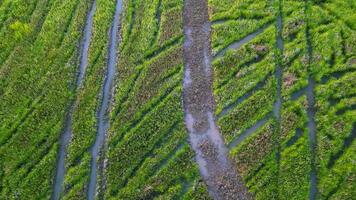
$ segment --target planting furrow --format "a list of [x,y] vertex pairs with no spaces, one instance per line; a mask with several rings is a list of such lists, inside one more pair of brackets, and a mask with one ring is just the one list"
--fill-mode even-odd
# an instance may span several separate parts
[[332,155],[331,155],[328,163],[327,166],[329,169],[333,167],[335,163],[344,153],[352,144],[354,141],[356,137],[356,122],[354,122],[353,125],[353,127],[349,136],[345,138],[343,142],[343,146],[339,149],[339,151]]
[[[16,3],[12,4],[12,2],[11,1],[7,1],[4,5],[0,5],[0,33],[5,29],[7,28],[7,23],[5,22],[8,22],[14,19],[21,17],[26,17],[31,16],[36,8],[38,3],[41,0],[32,0],[24,2],[26,4],[25,8],[22,8],[21,10],[20,6],[16,5]],[[21,13],[23,15],[18,15]],[[0,3],[1,4],[2,4],[2,0]]]
[[39,18],[34,17],[33,16],[31,20],[37,21],[39,22],[35,23],[35,29],[34,27],[35,33],[33,37],[35,42],[38,35],[42,29],[44,22],[45,22],[49,12],[52,8],[53,2],[56,0],[42,0],[43,4],[43,7],[39,7],[38,11],[36,7],[36,10],[33,12],[36,13],[37,12],[42,13]]
[[76,14],[77,11],[78,13],[79,4],[80,6],[80,1],[77,1],[77,2],[72,12],[71,11],[68,19],[66,22],[66,24],[62,33],[59,40],[59,46],[62,46],[64,40],[67,34],[69,29],[71,26],[73,22],[73,19]]
[[342,115],[349,111],[351,111],[356,110],[356,104],[351,104],[353,105],[348,105],[343,108],[342,108],[338,110],[337,110],[335,114],[338,115]]
[[214,98],[212,92],[211,48],[210,43],[210,33],[211,25],[208,18],[208,2],[204,0],[186,0],[184,3],[184,19],[183,17],[185,38],[184,45],[184,63],[185,67],[184,71],[183,88],[183,105],[185,113],[185,122],[189,135],[190,145],[196,154],[196,158],[201,174],[208,185],[208,189],[211,196],[216,199],[251,199],[252,197],[244,186],[241,178],[237,173],[231,164],[227,154],[227,149],[216,125],[213,114],[215,107]]
[[[134,173],[133,176],[126,180],[123,186],[120,182],[119,185],[114,185],[116,186],[115,190],[116,190],[115,194],[116,196],[119,191],[120,190],[125,191],[125,189],[130,189],[131,186],[132,188],[132,184],[130,185],[131,181],[137,182],[137,179],[142,181],[138,184],[145,184],[145,182],[149,182],[152,178],[161,176],[159,174],[163,169],[167,167],[168,163],[176,159],[178,153],[181,153],[183,150],[183,148],[187,147],[187,142],[181,139],[177,139],[179,140],[175,141],[173,146],[168,150],[170,151],[165,152],[164,151],[165,155],[155,155],[159,158],[152,163],[149,163],[149,170],[145,169],[147,167],[147,163],[143,162],[143,166],[138,168]],[[160,148],[164,148],[163,144]],[[145,160],[150,158],[146,157]],[[144,179],[143,181],[142,179],[142,175]],[[158,148],[154,151],[159,150]]]
[[290,99],[291,101],[295,101],[297,100],[304,95],[307,94],[308,86],[305,87],[300,89],[290,95]]
[[155,14],[155,18],[157,23],[156,24],[156,28],[153,35],[154,35],[154,36],[150,43],[150,46],[152,46],[157,42],[158,38],[158,34],[160,31],[161,18],[162,8],[162,0],[158,0],[157,8],[156,9]]
[[174,198],[172,199],[176,200],[179,199],[183,199],[184,197],[193,186],[194,186],[193,183],[194,179],[193,181],[186,180],[183,180],[181,185],[182,188],[179,194]]
[[14,138],[19,129],[33,113],[35,111],[36,107],[36,105],[38,105],[42,102],[44,95],[40,95],[40,97],[39,97],[33,101],[29,107],[30,107],[22,116],[17,122],[13,122],[10,126],[11,128],[7,129],[10,131],[6,131],[1,135],[0,146],[4,145]]
[[154,171],[153,171],[151,176],[154,176],[164,168],[166,167],[170,160],[174,159],[178,152],[182,150],[187,144],[185,141],[182,141],[162,160],[157,164]]
[[289,59],[285,60],[284,61],[283,67],[286,69],[288,69],[296,60],[300,58],[300,57],[303,52],[302,50],[297,50],[297,52],[295,52],[291,57],[290,55]]
[[[17,161],[15,165],[14,170],[9,174],[10,176],[15,174],[16,172],[20,177],[20,181],[25,175],[26,177],[27,172],[32,169],[37,167],[37,160],[40,158],[44,157],[49,151],[49,149],[51,149],[55,146],[55,142],[51,141],[50,142],[50,138],[42,138],[42,140],[38,142],[35,143],[36,147],[43,147],[34,153],[29,155],[27,155],[18,160]],[[30,157],[34,162],[26,162]],[[49,144],[48,142],[49,140]]]
[[129,173],[124,179],[123,182],[122,187],[126,187],[128,183],[129,180],[136,175],[137,172],[142,166],[149,156],[150,157],[154,155],[152,155],[155,150],[162,147],[163,145],[167,143],[167,142],[171,137],[170,133],[171,134],[177,127],[179,122],[175,122],[164,134],[154,143],[151,149],[147,152],[145,154],[133,169]]
[[9,17],[9,12],[10,14],[12,9],[13,11],[13,2],[11,1],[7,1],[5,2],[1,2],[1,6],[0,8],[2,12],[0,16],[1,17],[0,24],[0,30],[1,32],[4,27],[5,22],[6,22]]
[[249,34],[240,40],[238,41],[236,41],[230,44],[229,45],[218,52],[215,53],[214,58],[215,59],[222,57],[225,53],[227,51],[230,49],[238,49],[245,44],[251,41],[258,36],[264,32],[272,23],[270,22],[264,25],[260,28],[253,32]]
[[[137,66],[138,70],[138,71],[134,73],[134,75],[132,79],[130,79],[130,87],[128,87],[126,92],[125,93],[116,103],[116,107],[113,112],[115,117],[112,118],[115,118],[122,114],[124,104],[126,104],[130,97],[132,97],[133,90],[137,87],[140,86],[138,82],[139,78],[140,79],[145,77],[141,74],[150,66],[148,66],[143,63],[147,63],[152,62],[152,60],[156,58],[159,59],[159,55],[152,57],[147,60],[142,62],[141,65]],[[173,72],[160,80],[159,83],[164,83],[171,79],[172,79],[176,78],[181,69],[181,67],[176,67],[177,69]],[[170,88],[169,91],[173,91]],[[183,37],[179,37],[180,39]],[[150,109],[152,108],[147,108]]]
[[123,138],[127,135],[131,134],[134,129],[144,120],[146,116],[152,113],[155,109],[157,107],[158,107],[165,102],[164,101],[170,97],[174,91],[176,91],[179,85],[179,82],[176,82],[173,86],[169,88],[160,96],[159,96],[151,101],[148,105],[151,105],[149,106],[144,107],[144,108],[140,113],[139,111],[140,115],[138,117],[133,119],[131,123],[127,126],[125,128],[122,135],[111,140],[110,145],[111,146],[115,147],[119,145],[122,141]]
[[266,165],[263,161],[262,163],[260,163],[258,167],[253,171],[244,179],[246,181],[244,182],[248,182],[252,179],[262,170],[266,167]]
[[329,97],[328,100],[330,107],[334,106],[338,104],[342,101],[354,98],[356,97],[356,93],[352,94],[351,94],[340,97]]
[[180,45],[183,40],[183,36],[178,36],[166,42],[162,45],[158,47],[153,49],[154,50],[149,50],[145,55],[143,61],[140,62],[136,65],[139,65],[145,62],[147,62],[155,57],[159,56],[159,54],[169,49],[170,48],[174,48],[172,47]]
[[[134,25],[136,21],[136,16],[137,4],[138,4],[140,3],[136,1],[138,0],[133,0],[129,2],[129,6],[128,6],[131,12],[129,17],[130,17],[129,25],[128,29],[128,33],[126,34],[127,38],[126,37],[123,41],[127,41],[128,40],[126,39],[131,37],[132,31],[134,27]],[[123,44],[123,46],[126,46],[126,44]]]
[[346,179],[342,179],[344,180],[339,180],[336,185],[336,187],[335,187],[326,195],[324,199],[327,200],[331,199],[332,196],[341,188],[344,183],[345,185]]
[[325,84],[327,83],[334,78],[335,79],[339,79],[348,74],[356,71],[356,68],[348,68],[342,71],[339,71],[333,72],[330,74],[328,74],[322,77],[320,82],[321,84]]
[[[61,1],[57,0],[49,0],[52,2],[45,6],[49,8],[45,11],[47,11],[43,17],[43,19],[38,19],[41,29],[37,32],[35,32],[31,35],[29,35],[30,39],[29,43],[19,44],[18,49],[16,47],[14,50],[14,57],[10,57],[7,59],[11,59],[9,63],[2,63],[2,65],[6,65],[2,68],[0,68],[0,78],[4,78],[1,77],[13,72],[11,66],[26,59],[26,57],[23,59],[19,59],[20,57],[16,57],[17,54],[35,54],[31,56],[37,57],[41,53],[35,53],[32,48],[38,45],[38,46],[43,45],[42,41],[47,33],[50,25],[46,23],[47,19],[49,22],[54,16],[53,9],[57,6],[61,6]],[[64,48],[63,41],[59,43],[58,38],[62,38],[64,40],[69,34],[62,34],[62,32],[58,30],[57,34],[61,35],[54,38],[51,43],[51,47],[60,49]],[[40,77],[38,82],[42,84],[37,88],[42,88],[47,85],[48,76],[51,72],[43,69],[42,72],[47,72],[46,75],[38,76]],[[73,22],[72,23],[74,16],[78,17],[77,15],[71,14],[71,18],[65,23],[64,29],[70,29],[66,26],[71,26]],[[48,63],[44,66],[51,66],[55,63],[54,59],[48,59]],[[33,68],[28,69],[24,67],[22,69],[23,73],[30,73],[31,70],[35,69]],[[74,6],[73,10],[71,12],[77,11],[80,3],[77,1],[73,2],[78,2]],[[4,88],[10,83],[6,82],[2,83]],[[13,78],[6,78],[5,81],[11,80]],[[20,45],[24,45],[26,48],[20,48]],[[73,55],[74,50],[70,53]],[[41,62],[36,59],[34,61]],[[29,62],[34,62],[31,59],[28,63]],[[40,52],[44,54],[47,52]],[[57,28],[63,28],[61,26]],[[32,42],[34,44],[28,44]],[[43,26],[45,28],[43,31]],[[61,67],[57,69],[62,69]]]
[[224,77],[224,80],[221,81],[216,88],[217,89],[219,89],[223,87],[233,80],[242,69],[250,67],[253,65],[257,64],[267,57],[268,55],[266,54],[262,54],[264,55],[257,55],[257,58],[252,58],[252,59],[245,62],[239,65],[237,66],[239,67],[234,67],[237,69],[231,69],[231,72]]
[[128,84],[132,87],[129,87],[124,96],[115,102],[117,105],[116,109],[115,107],[113,112],[114,114],[113,120],[114,119],[118,117],[118,115],[120,115],[122,111],[123,104],[125,104],[129,98],[135,85],[137,84],[137,81],[141,75],[141,74],[143,70],[141,67],[140,70],[134,74],[132,81],[130,79],[130,84]]
[[231,141],[228,145],[228,149],[230,149],[230,150],[236,147],[237,146],[247,138],[254,133],[260,128],[266,124],[268,120],[272,117],[272,113],[270,113],[268,114],[260,120],[256,122],[253,126],[247,129],[236,138]]
[[225,18],[223,19],[219,19],[211,21],[211,26],[219,25],[222,24],[226,23],[230,21],[235,21],[240,19],[242,18]]
[[91,164],[89,184],[87,194],[87,199],[91,200],[95,199],[97,188],[97,165],[99,153],[103,146],[105,142],[106,133],[109,127],[108,113],[112,95],[113,83],[115,78],[117,58],[117,46],[120,41],[119,35],[120,21],[120,17],[122,10],[123,4],[122,0],[117,0],[115,13],[112,26],[110,32],[110,37],[108,59],[108,65],[105,79],[102,91],[102,98],[100,107],[98,113],[98,124],[97,133],[96,137],[95,142],[91,148]]
[[338,21],[340,21],[347,27],[351,30],[354,31],[356,31],[355,27],[352,26],[354,25],[347,22],[342,18],[344,17],[339,16],[334,10],[322,5],[320,7],[324,9],[326,11],[327,11],[328,14],[335,17]]
[[290,147],[295,144],[298,140],[299,139],[302,137],[304,132],[303,131],[301,128],[297,128],[295,131],[295,135],[289,139],[286,143],[286,147]]
[[267,76],[257,83],[255,87],[254,87],[249,90],[236,100],[232,103],[223,108],[221,112],[217,114],[217,117],[218,119],[226,115],[235,108],[243,102],[249,98],[257,91],[261,90],[267,83],[267,81],[270,76],[271,75],[267,75]]
[[[22,176],[21,175],[22,179],[26,179],[36,168],[39,164],[40,163],[48,156],[48,152],[55,147],[55,143],[53,143],[49,145],[46,145],[46,148],[45,148],[39,152],[41,154],[37,157],[32,157],[30,158],[35,160],[34,164],[24,167],[25,166],[21,166],[19,169],[21,168],[23,171],[25,168],[25,171],[23,175]],[[38,145],[38,147],[43,147],[42,145]],[[34,156],[33,154],[32,156]]]
[[[76,104],[73,102],[70,108],[65,121],[64,131],[61,135],[60,142],[59,154],[58,155],[56,172],[53,191],[52,198],[54,200],[60,199],[62,188],[65,172],[65,160],[67,148],[71,138],[72,130],[72,112]],[[83,41],[81,49],[80,63],[79,68],[79,72],[77,76],[76,89],[77,91],[81,87],[84,77],[85,72],[88,62],[88,54],[91,36],[92,34],[92,27],[94,14],[96,7],[96,2],[94,1],[90,10],[87,16],[87,19],[83,34]]]
[[[172,132],[168,131],[174,122],[183,121],[183,113],[181,109],[182,79],[183,66],[182,53],[182,16],[183,1],[161,1],[161,7],[158,0],[152,2],[145,0],[136,2],[136,7],[129,6],[123,19],[123,44],[120,53],[120,57],[127,58],[122,60],[118,63],[119,74],[118,79],[119,84],[116,91],[111,120],[110,131],[108,135],[107,166],[104,174],[106,179],[104,197],[116,199],[173,199],[179,195],[181,191],[182,180],[199,179],[199,171],[192,160],[193,154],[185,140],[187,135],[184,130],[184,124],[178,123],[176,127]],[[198,187],[194,189],[194,193],[187,193],[188,199],[194,199],[199,196],[208,195],[205,186],[202,182]],[[132,12],[136,12],[136,19],[130,35],[128,35]],[[160,22],[158,31],[156,33],[157,19],[157,10],[160,6]],[[150,46],[154,37],[158,37],[154,45]]]
[[[49,12],[52,8],[51,9],[54,0],[38,0],[42,2],[43,2],[45,8],[41,7],[42,4],[38,3],[36,5],[36,9],[31,13],[30,22],[31,25],[35,26],[34,30],[29,37],[35,38],[32,40],[35,41],[46,19]],[[4,70],[3,67],[5,65],[9,66],[6,62],[12,60],[13,57],[16,56],[16,50],[21,47],[21,43],[18,44],[16,44],[10,48],[12,49],[7,51],[5,50],[0,53],[5,53],[5,55],[0,55],[0,75],[2,70]],[[41,13],[42,15],[41,17],[37,17],[37,12]]]

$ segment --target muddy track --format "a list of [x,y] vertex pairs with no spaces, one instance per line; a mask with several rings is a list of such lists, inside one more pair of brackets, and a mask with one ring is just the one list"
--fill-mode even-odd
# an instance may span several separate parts
[[[61,136],[60,141],[59,153],[57,162],[57,166],[55,179],[52,197],[50,197],[54,200],[60,199],[60,197],[62,190],[63,183],[65,172],[65,160],[67,148],[72,134],[72,113],[75,106],[73,103],[67,115],[65,124],[64,131]],[[81,49],[80,61],[79,72],[77,77],[76,88],[77,90],[81,86],[83,81],[87,65],[88,65],[88,54],[92,32],[93,19],[96,7],[96,3],[95,0],[87,16],[87,19],[83,34],[84,36]]]
[[208,187],[209,194],[215,199],[252,199],[252,195],[248,193],[247,189],[243,184],[242,178],[238,175],[227,155],[228,151],[220,134],[214,118],[215,104],[212,91],[212,75],[211,60],[212,58],[210,40],[211,25],[209,21],[207,0],[186,0],[184,4],[184,32],[185,36],[184,47],[184,61],[183,98],[183,102],[185,114],[185,121],[189,136],[190,144],[196,155],[196,162],[198,163],[201,174]]
[[110,32],[109,50],[108,57],[108,64],[106,74],[102,91],[102,95],[101,104],[99,109],[97,118],[98,120],[97,135],[94,143],[90,150],[92,158],[91,162],[90,177],[87,194],[87,200],[94,200],[97,192],[97,187],[98,162],[99,154],[104,145],[106,134],[109,127],[109,122],[108,115],[109,105],[111,101],[113,86],[113,82],[115,78],[117,58],[117,47],[119,42],[120,16],[122,10],[123,4],[122,0],[117,0],[113,22]]

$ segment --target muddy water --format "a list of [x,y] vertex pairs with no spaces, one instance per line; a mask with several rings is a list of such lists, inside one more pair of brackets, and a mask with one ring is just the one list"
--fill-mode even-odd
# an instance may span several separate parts
[[189,133],[189,142],[196,155],[196,159],[202,176],[207,184],[210,195],[215,199],[250,199],[252,198],[243,184],[240,175],[239,177],[227,156],[227,149],[216,125],[213,113],[215,109],[215,105],[212,90],[212,82],[211,53],[210,39],[211,25],[208,19],[208,6],[206,0],[186,0],[184,6],[184,32],[185,36],[184,49],[184,63],[185,67],[184,71],[183,88],[183,102],[185,114],[185,121],[187,129]]
[[119,29],[120,16],[122,9],[122,0],[118,0],[116,5],[115,16],[114,14],[113,24],[110,31],[109,51],[108,58],[108,63],[107,72],[103,87],[101,104],[98,113],[98,126],[96,139],[94,144],[91,149],[91,154],[92,158],[91,165],[91,171],[88,191],[87,196],[88,199],[91,200],[95,199],[96,194],[96,190],[98,163],[98,158],[100,150],[104,144],[106,133],[109,127],[108,110],[112,91],[113,87],[113,82],[115,77],[116,69],[116,63]]
[[[52,197],[53,200],[56,200],[60,198],[65,172],[65,160],[67,147],[70,141],[71,135],[72,135],[71,131],[72,119],[72,112],[74,108],[74,104],[73,104],[68,114],[66,119],[64,131],[60,139],[60,144],[59,155],[57,163],[57,168],[53,192]],[[77,90],[81,86],[85,75],[86,68],[88,64],[88,54],[92,32],[93,19],[96,7],[96,3],[95,0],[87,16],[86,24],[84,30],[84,36],[81,49],[80,62],[79,71],[76,84]]]

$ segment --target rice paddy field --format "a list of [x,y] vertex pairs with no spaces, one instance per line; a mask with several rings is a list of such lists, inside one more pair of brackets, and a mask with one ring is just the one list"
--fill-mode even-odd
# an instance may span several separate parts
[[102,0],[0,0],[0,199],[9,200],[65,199],[176,200],[244,199],[275,200],[352,200],[356,197],[356,0]]

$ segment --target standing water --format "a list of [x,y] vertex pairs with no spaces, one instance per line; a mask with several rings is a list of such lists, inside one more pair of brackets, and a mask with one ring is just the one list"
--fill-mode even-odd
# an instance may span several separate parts
[[183,100],[186,126],[189,133],[190,144],[196,155],[196,159],[202,176],[204,180],[207,184],[210,195],[215,199],[250,199],[252,198],[243,184],[241,178],[237,173],[227,156],[227,149],[216,125],[214,117],[215,104],[212,91],[211,47],[210,40],[211,25],[208,18],[208,9],[207,0],[186,0],[184,6],[184,32],[185,36],[184,49],[184,64],[183,95]]
[[[65,160],[67,147],[69,143],[72,134],[71,130],[72,126],[72,112],[74,108],[74,103],[73,103],[67,116],[65,123],[64,131],[60,139],[60,145],[59,154],[57,162],[57,166],[54,187],[52,197],[53,200],[56,200],[60,198],[65,172]],[[82,84],[84,77],[87,65],[88,65],[88,54],[92,33],[93,17],[95,12],[96,6],[96,2],[94,1],[87,18],[86,24],[84,30],[84,36],[81,51],[80,64],[79,69],[79,73],[77,77],[76,88],[78,90]]]
[[98,126],[96,139],[94,144],[91,149],[91,154],[92,158],[91,163],[91,171],[88,192],[87,196],[88,200],[92,200],[95,199],[96,192],[97,174],[97,163],[100,150],[104,144],[106,133],[109,127],[108,111],[113,83],[115,77],[116,67],[116,55],[117,48],[119,29],[119,17],[122,10],[122,0],[118,0],[116,6],[114,18],[110,33],[109,49],[108,60],[108,65],[107,72],[103,87],[102,99],[98,114]]

